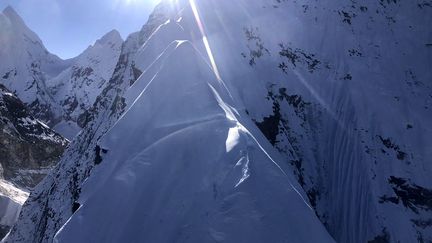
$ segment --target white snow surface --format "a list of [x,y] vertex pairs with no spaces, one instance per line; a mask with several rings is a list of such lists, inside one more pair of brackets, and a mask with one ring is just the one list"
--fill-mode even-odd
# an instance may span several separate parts
[[[178,42],[166,61],[127,112],[101,140],[101,147],[108,150],[101,165],[85,183],[79,202],[81,206],[56,235],[54,242],[212,242],[276,242],[288,239],[292,242],[332,242],[331,238],[301,194],[294,179],[285,173],[234,115],[235,111],[222,100],[230,98],[208,65],[189,42]],[[227,151],[226,142],[231,147]],[[232,136],[234,130],[238,135]]]
[[[27,242],[31,240],[46,242],[119,242],[173,242],[244,242],[323,242],[330,241],[363,243],[368,241],[409,242],[432,240],[432,228],[426,225],[432,217],[429,196],[432,191],[431,142],[432,73],[430,67],[430,8],[418,1],[373,1],[355,2],[303,0],[297,1],[229,0],[178,0],[161,3],[141,31],[130,35],[124,44],[120,60],[101,101],[95,103],[97,114],[71,145],[59,165],[32,194],[23,209],[23,213],[6,242]],[[143,72],[136,81],[132,76],[132,65]],[[100,148],[101,164],[95,164],[97,144]],[[34,225],[33,218],[46,223],[41,227]],[[425,194],[417,193],[413,188],[423,188]],[[70,209],[77,204],[81,205],[75,213]],[[393,178],[399,178],[399,186],[391,182]],[[37,200],[42,197],[48,199],[42,203]],[[255,124],[266,127],[260,131]]]
[[20,189],[8,182],[0,178],[0,225],[4,226],[8,226],[10,227],[17,221],[22,205],[28,197],[29,193]]

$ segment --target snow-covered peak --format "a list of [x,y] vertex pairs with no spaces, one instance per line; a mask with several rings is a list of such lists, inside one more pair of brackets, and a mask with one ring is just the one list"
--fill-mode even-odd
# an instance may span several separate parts
[[16,14],[15,10],[9,5],[7,6],[6,6],[2,12],[5,14],[9,13]]
[[[277,242],[291,238],[296,242],[334,242],[297,190],[292,177],[284,173],[249,132],[235,117],[227,102],[231,103],[225,89],[203,57],[189,41],[175,41],[160,56],[167,61],[155,63],[158,73],[140,78],[136,83],[144,82],[148,84],[127,112],[102,140],[100,146],[107,150],[103,156],[101,165],[83,186],[81,199],[75,204],[81,206],[56,235],[54,241],[63,242],[91,241],[102,242],[109,238],[116,242],[169,242],[173,239],[190,242],[266,242]],[[99,224],[101,217],[113,224]],[[123,227],[125,221],[129,227]]]
[[54,78],[47,81],[47,86],[56,104],[62,107],[62,111],[57,115],[63,117],[59,123],[55,124],[54,128],[63,135],[69,138],[73,138],[80,129],[76,124],[77,118],[90,108],[106,86],[113,73],[119,58],[122,49],[123,41],[118,31],[112,30],[99,39],[92,45],[87,48],[84,52],[74,59],[72,66],[68,68]]
[[32,44],[37,46],[42,49],[46,52],[45,48],[42,46],[42,42],[38,36],[34,32],[29,29],[23,20],[18,14],[12,7],[8,6],[3,11],[0,15],[0,44],[2,44],[2,52],[0,49],[0,54],[9,51],[14,47],[19,47],[21,48],[32,45]]
[[7,6],[2,12],[2,14],[8,18],[11,22],[13,24],[17,26],[27,27],[26,26],[26,25],[22,18],[19,15],[11,6]]
[[[106,67],[107,63],[114,64],[114,66],[116,62],[123,43],[123,40],[117,30],[112,30],[99,39],[92,45],[87,48],[84,52],[77,57],[73,65],[75,67],[79,66],[84,67],[88,66],[92,64],[102,69],[100,71],[104,73],[103,78],[108,80],[112,74],[112,70],[106,70],[107,66]],[[116,55],[112,56],[113,52]]]
[[31,106],[38,118],[41,118],[48,122],[51,118],[52,107],[50,98],[45,88],[45,80],[49,78],[57,75],[70,64],[70,61],[64,61],[55,55],[51,54],[44,46],[40,38],[31,30],[26,25],[20,16],[11,7],[7,7],[0,15],[0,83],[4,85],[18,96],[22,101]]
[[[123,43],[123,39],[122,38],[117,30],[112,30],[100,38],[101,39],[96,40],[94,44],[90,46],[81,54],[77,57],[75,62],[74,62],[73,66],[85,66],[91,64],[91,63],[96,64],[102,68],[105,69],[106,66],[104,64],[100,64],[100,62],[107,62],[111,63],[113,62],[117,62],[117,60],[112,60],[110,55],[114,52],[117,53],[121,51],[121,47]],[[106,72],[107,75],[104,76],[105,79],[110,79],[112,72]]]
[[5,15],[11,19],[13,19],[13,20],[22,22],[24,24],[23,20],[22,19],[13,8],[9,5],[1,12]]
[[[89,52],[89,50],[93,49],[96,47],[115,47],[115,46],[123,43],[123,40],[120,34],[117,30],[113,29],[94,42],[94,44],[90,45],[79,55],[74,59],[78,59],[82,56],[86,56],[84,55]],[[76,63],[80,61],[75,61],[75,63]]]
[[120,34],[117,30],[114,29],[107,33],[102,37],[95,42],[101,44],[118,43],[123,41],[123,40]]
[[[59,242],[94,241],[127,241],[170,242],[174,240],[192,242],[270,242],[287,241],[318,242],[330,240],[322,226],[339,242],[403,242],[428,241],[432,238],[430,223],[431,167],[427,160],[431,155],[430,145],[431,98],[429,61],[430,37],[428,4],[406,1],[371,1],[343,3],[339,1],[227,0],[210,1],[202,0],[167,1],[160,4],[141,30],[129,36],[124,45],[115,73],[91,110],[86,128],[73,143],[59,166],[32,195],[24,208],[21,219],[9,236],[8,242],[53,241],[54,236]],[[35,220],[46,223],[42,229],[34,225]],[[234,99],[225,94],[221,79]],[[323,224],[317,223],[312,207]],[[115,123],[123,111],[127,112]],[[39,198],[49,198],[41,203]]]
[[134,52],[138,48],[142,46],[149,36],[153,33],[155,29],[168,20],[172,14],[177,11],[173,11],[171,1],[162,1],[155,7],[154,11],[150,15],[146,23],[142,27],[139,31],[130,34],[127,38],[125,42],[125,50],[123,51],[130,52]]

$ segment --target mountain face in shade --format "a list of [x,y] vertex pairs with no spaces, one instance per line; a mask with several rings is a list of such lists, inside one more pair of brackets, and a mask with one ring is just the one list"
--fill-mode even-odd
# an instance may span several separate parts
[[49,128],[43,123],[31,116],[26,106],[15,96],[3,86],[0,84],[0,96],[1,138],[2,145],[0,148],[1,152],[0,161],[2,168],[2,178],[12,182],[24,188],[29,188],[33,187],[41,180],[48,170],[48,168],[54,165],[62,154],[65,147],[68,143],[63,137]]
[[388,1],[344,2],[338,1],[180,0],[162,2],[139,32],[131,34],[124,43],[112,76],[95,101],[77,120],[84,129],[72,142],[58,165],[31,194],[6,242],[174,242],[403,242],[432,242],[432,190],[431,139],[432,74],[430,70],[431,4],[426,1]]
[[68,141],[58,134],[50,129],[43,123],[31,116],[26,106],[14,95],[2,85],[0,83],[0,230],[0,236],[3,237],[7,231],[15,222],[18,217],[21,207],[28,195],[28,191],[38,184],[55,165],[60,158],[68,142]]

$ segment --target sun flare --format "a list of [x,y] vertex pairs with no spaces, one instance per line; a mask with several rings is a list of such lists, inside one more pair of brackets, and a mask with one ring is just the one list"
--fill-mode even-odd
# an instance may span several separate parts
[[115,0],[119,2],[120,1],[124,4],[128,6],[147,5],[152,4],[156,4],[160,2],[161,2],[161,0]]

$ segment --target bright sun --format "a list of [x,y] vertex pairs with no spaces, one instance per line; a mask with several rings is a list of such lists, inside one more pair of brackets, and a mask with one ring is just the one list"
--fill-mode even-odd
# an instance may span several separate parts
[[126,4],[129,4],[127,5],[132,4],[136,4],[140,2],[144,2],[143,1],[137,0],[125,0]]
[[112,8],[122,12],[134,10],[132,11],[140,11],[140,9],[151,9],[158,4],[162,2],[168,3],[169,4],[173,6],[177,5],[177,4],[179,0],[111,0],[112,2]]
[[124,0],[125,4],[128,5],[140,5],[151,4],[158,3],[162,0]]

